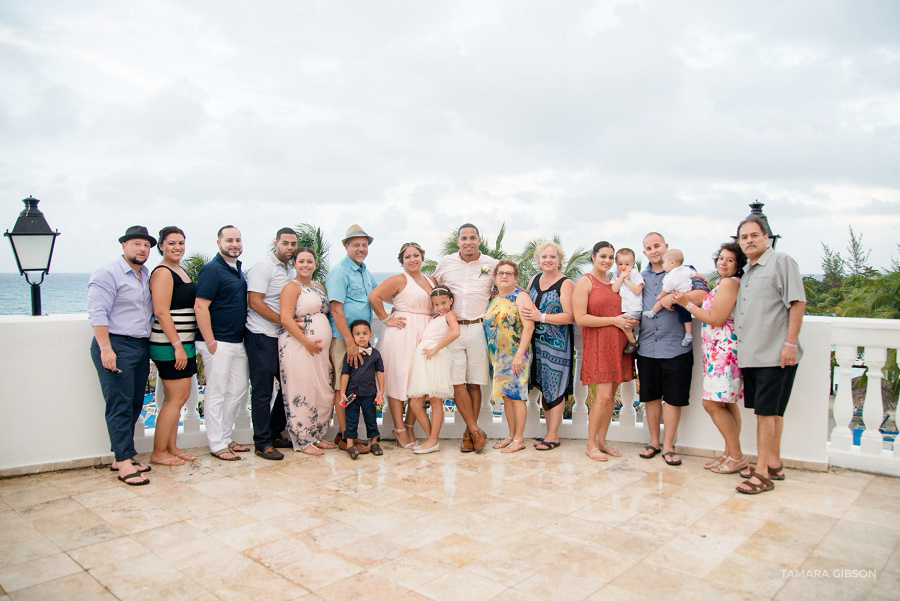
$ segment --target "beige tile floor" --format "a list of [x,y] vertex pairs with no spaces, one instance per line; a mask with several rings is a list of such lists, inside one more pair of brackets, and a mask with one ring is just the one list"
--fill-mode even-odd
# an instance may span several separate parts
[[621,445],[625,457],[596,464],[583,455],[583,441],[568,441],[552,452],[461,454],[446,440],[444,452],[418,457],[387,442],[383,458],[366,455],[355,461],[334,450],[319,458],[291,453],[283,462],[267,462],[248,453],[241,462],[225,463],[204,454],[192,465],[174,468],[155,466],[149,487],[125,487],[107,468],[83,469],[0,480],[0,600],[161,599],[432,599],[436,600],[595,599],[897,599],[900,595],[900,480],[843,470],[821,473],[790,470],[775,491],[752,497],[736,494],[737,477],[707,473],[701,458],[687,457],[680,468],[667,468],[659,457],[649,461],[637,458],[637,445]]

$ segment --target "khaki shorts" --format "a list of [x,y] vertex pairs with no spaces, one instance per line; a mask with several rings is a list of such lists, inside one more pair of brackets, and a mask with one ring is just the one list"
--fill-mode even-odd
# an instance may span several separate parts
[[334,387],[335,391],[340,391],[341,373],[346,354],[346,343],[341,339],[334,337],[331,342],[329,352],[331,362],[334,372]]
[[453,385],[471,384],[482,385],[488,384],[490,378],[488,353],[483,323],[460,325],[460,336],[448,346],[452,360],[451,379]]

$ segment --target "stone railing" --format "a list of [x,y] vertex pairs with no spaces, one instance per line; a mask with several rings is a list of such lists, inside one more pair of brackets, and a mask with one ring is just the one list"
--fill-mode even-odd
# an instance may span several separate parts
[[[88,350],[92,334],[85,315],[58,315],[40,317],[0,316],[0,340],[4,340],[3,359],[0,363],[0,476],[89,465],[111,460],[104,418],[104,404]],[[900,347],[900,321],[806,317],[800,337],[804,351],[785,421],[782,452],[789,465],[825,470],[829,464],[900,476],[900,452],[887,450],[877,429],[881,422],[880,373],[887,348]],[[711,456],[720,451],[723,442],[701,405],[701,356],[697,343],[690,407],[684,409],[676,446],[683,452]],[[854,446],[849,426],[852,416],[849,365],[856,359],[856,347],[864,346],[870,382],[863,415],[868,427],[859,446]],[[647,442],[650,434],[632,405],[636,397],[634,383],[627,383],[621,388],[622,409],[610,428],[610,441]],[[587,388],[576,381],[572,418],[564,420],[559,435],[570,440],[587,438]],[[197,409],[196,391],[184,410],[178,444],[186,448],[204,447],[207,439]],[[503,438],[508,432],[502,418],[493,416],[489,387],[485,386],[479,423],[491,438]],[[836,425],[829,434],[830,349],[837,346],[840,383],[834,411]],[[544,433],[537,396],[533,394],[527,405],[526,437],[537,437]],[[755,454],[755,418],[744,408],[741,441],[746,453]],[[244,406],[238,415],[234,438],[247,444],[252,440],[249,409]],[[151,450],[153,431],[137,423],[135,443],[141,453]],[[465,425],[448,413],[441,437],[460,439]],[[580,373],[580,352],[576,357],[576,373]],[[383,426],[384,434],[390,436],[390,425]],[[382,419],[392,422],[387,412]],[[581,348],[579,333],[576,348]]]

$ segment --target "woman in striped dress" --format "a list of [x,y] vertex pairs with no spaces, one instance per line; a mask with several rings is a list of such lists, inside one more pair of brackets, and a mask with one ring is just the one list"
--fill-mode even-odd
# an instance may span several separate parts
[[154,314],[150,339],[150,356],[156,365],[159,377],[163,382],[166,401],[157,415],[153,449],[150,459],[151,463],[171,466],[180,465],[197,458],[177,448],[176,439],[181,410],[190,395],[192,376],[197,373],[196,353],[194,343],[197,326],[194,311],[195,285],[181,266],[181,261],[185,251],[185,238],[182,230],[174,226],[167,226],[159,232],[158,250],[164,257],[151,274],[150,285]]

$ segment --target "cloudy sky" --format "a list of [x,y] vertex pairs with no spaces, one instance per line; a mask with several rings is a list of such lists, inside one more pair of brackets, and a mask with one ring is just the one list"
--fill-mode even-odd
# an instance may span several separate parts
[[[783,249],[797,258],[804,273],[820,272],[821,242],[844,249],[849,225],[862,234],[878,268],[896,258],[900,213],[900,2],[585,2],[212,1],[80,2],[32,0],[0,4],[0,231],[12,227],[26,195],[38,197],[50,224],[61,231],[52,270],[84,273],[117,256],[116,238],[131,224],[178,225],[187,232],[188,251],[213,252],[217,227],[230,222],[243,229],[246,262],[260,259],[276,229],[303,221],[321,226],[336,250],[349,224],[358,222],[375,237],[368,264],[375,271],[395,271],[399,244],[413,239],[436,251],[449,231],[464,221],[477,222],[490,237],[507,223],[506,251],[517,252],[529,238],[560,234],[568,250],[606,238],[617,246],[639,247],[644,232],[658,229],[694,263],[711,269],[708,254],[729,236],[754,199],[762,201]],[[6,241],[0,249],[0,273],[16,270]]]

